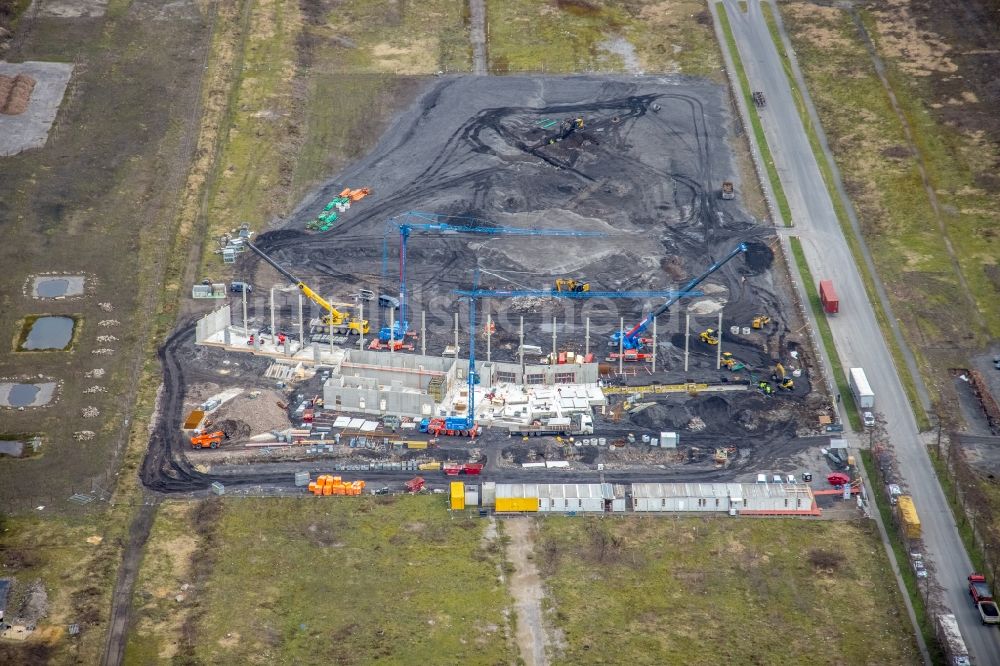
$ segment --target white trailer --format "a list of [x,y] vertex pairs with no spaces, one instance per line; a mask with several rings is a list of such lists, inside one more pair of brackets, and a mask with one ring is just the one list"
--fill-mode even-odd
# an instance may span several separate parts
[[875,396],[869,384],[863,368],[851,368],[849,371],[849,384],[859,408],[863,410],[871,410],[874,406]]
[[937,617],[939,639],[947,654],[948,659],[947,663],[951,666],[970,666],[971,662],[955,616],[951,614],[942,614]]

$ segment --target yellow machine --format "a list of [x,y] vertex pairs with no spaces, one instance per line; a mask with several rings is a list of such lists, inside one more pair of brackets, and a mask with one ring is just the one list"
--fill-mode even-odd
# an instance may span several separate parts
[[722,353],[720,362],[722,367],[728,368],[730,371],[735,372],[742,370],[746,367],[745,364],[735,359],[732,353],[727,351]]
[[766,315],[757,315],[752,321],[752,329],[761,329],[767,326],[771,322],[771,318]]
[[712,346],[718,345],[719,341],[715,330],[711,328],[708,328],[699,335],[701,342],[705,343]]
[[582,293],[590,291],[590,285],[589,283],[567,278],[559,278],[555,280],[555,288],[557,292],[561,292]]
[[794,386],[794,381],[786,375],[785,367],[780,362],[775,365],[774,371],[772,374],[772,381],[774,381],[779,388],[789,391],[793,390]]
[[333,327],[335,333],[346,333],[367,334],[369,330],[369,322],[365,320],[353,320],[350,315],[339,311],[330,303],[277,263],[251,242],[246,241],[246,245],[263,259],[283,276],[295,284],[302,294],[324,309],[327,313],[323,318],[324,325]]

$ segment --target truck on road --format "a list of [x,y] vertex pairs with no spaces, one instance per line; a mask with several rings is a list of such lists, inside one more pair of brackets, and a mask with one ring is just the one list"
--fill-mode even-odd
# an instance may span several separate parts
[[865,372],[863,368],[850,368],[849,373],[849,385],[859,408],[863,410],[871,410],[874,406],[875,396],[868,382]]
[[527,437],[540,436],[567,436],[593,434],[593,419],[591,415],[585,414],[575,414],[569,417],[558,417],[535,421],[530,424],[509,427],[509,434]]
[[819,292],[820,298],[824,311],[831,314],[839,312],[839,299],[834,288],[832,280],[821,280],[819,283]]
[[937,616],[938,637],[948,659],[947,663],[951,666],[971,666],[971,662],[966,645],[959,629],[957,620],[953,614],[942,614]]

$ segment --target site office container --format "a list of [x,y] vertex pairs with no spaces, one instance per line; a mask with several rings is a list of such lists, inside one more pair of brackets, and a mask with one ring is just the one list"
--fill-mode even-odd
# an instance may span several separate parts
[[450,485],[450,508],[453,510],[464,510],[465,506],[465,484],[462,482],[452,482]]
[[831,280],[822,280],[819,284],[820,299],[824,309],[828,313],[837,313],[839,310],[839,300]]
[[478,507],[479,503],[479,490],[477,485],[466,485],[464,493],[465,493],[464,503],[466,507]]
[[537,512],[539,509],[539,498],[535,497],[521,498],[508,498],[496,497],[496,512],[513,512],[517,513],[526,512]]

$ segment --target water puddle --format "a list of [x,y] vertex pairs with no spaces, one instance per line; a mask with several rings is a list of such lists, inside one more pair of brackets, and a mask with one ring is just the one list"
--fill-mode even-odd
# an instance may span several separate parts
[[41,383],[0,383],[0,406],[9,407],[36,407],[45,405],[52,401],[57,386],[56,382],[43,382]]
[[62,298],[82,295],[84,293],[85,279],[84,275],[71,275],[67,276],[36,276],[32,278],[32,295],[37,298]]
[[64,350],[68,348],[73,337],[75,321],[72,317],[60,316],[42,316],[34,318],[28,316],[23,327],[27,330],[22,330],[22,341],[17,351],[30,350]]

